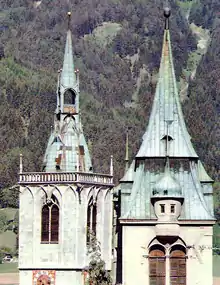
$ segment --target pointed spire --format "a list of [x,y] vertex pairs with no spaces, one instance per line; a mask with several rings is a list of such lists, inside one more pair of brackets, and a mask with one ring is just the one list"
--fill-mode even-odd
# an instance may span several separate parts
[[23,156],[24,155],[20,154],[20,159],[19,172],[22,173],[23,171]]
[[110,158],[110,175],[113,176],[113,155],[111,155]]
[[126,142],[125,149],[126,147],[125,152],[125,173],[126,173],[129,167],[129,151],[128,136],[128,130],[127,128],[126,137]]
[[61,73],[62,69],[59,69],[58,71],[57,86],[57,107],[56,112],[57,114],[60,113],[61,109],[61,96],[60,85],[60,81]]
[[156,88],[156,92],[148,126],[143,138],[143,142],[136,157],[162,157],[166,156],[166,151],[163,145],[164,143],[163,138],[166,134],[166,129],[167,127],[166,122],[170,121],[169,132],[169,136],[172,141],[169,145],[169,155],[173,157],[191,157],[198,158],[198,157],[191,143],[189,135],[184,121],[178,92],[173,60],[169,27],[169,19],[171,13],[169,7],[164,9],[165,24],[162,53],[159,72],[159,76]]
[[68,12],[68,29],[67,33],[65,51],[64,58],[63,67],[61,75],[61,86],[65,89],[69,88],[73,88],[76,84],[77,83],[76,78],[76,74],[75,74],[73,57],[72,40],[70,28],[70,26],[71,12]]

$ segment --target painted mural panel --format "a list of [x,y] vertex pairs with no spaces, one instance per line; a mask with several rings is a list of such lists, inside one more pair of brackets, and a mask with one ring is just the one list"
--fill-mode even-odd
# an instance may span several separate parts
[[55,270],[34,270],[33,273],[33,280],[32,284],[35,285],[55,285]]

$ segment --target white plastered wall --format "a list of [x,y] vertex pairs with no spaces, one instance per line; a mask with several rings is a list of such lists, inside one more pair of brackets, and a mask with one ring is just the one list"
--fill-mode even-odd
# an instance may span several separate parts
[[[149,283],[148,252],[148,246],[155,237],[155,233],[154,226],[149,226],[140,225],[136,226],[123,226],[123,285],[143,284],[148,285]],[[197,257],[193,249],[189,249],[187,261],[187,285],[212,285],[212,249],[211,251],[212,243],[212,226],[205,227],[195,226],[180,226],[180,238],[185,242],[186,246],[190,246],[197,242],[196,249],[200,246],[206,246],[201,252],[201,262]]]
[[[64,279],[68,281],[69,275],[78,276],[81,269],[88,265],[88,260],[86,243],[87,209],[88,202],[91,194],[97,196],[98,207],[97,228],[97,237],[101,243],[102,255],[106,263],[106,269],[110,270],[111,266],[112,212],[112,197],[110,189],[88,186],[83,188],[80,195],[76,190],[76,186],[62,185],[55,186],[49,185],[43,187],[34,185],[29,187],[20,186],[20,192],[19,241],[19,257],[20,279],[20,285],[30,284],[32,273],[32,269],[57,269],[57,272],[62,272],[63,280],[59,282],[59,273],[57,276],[56,285],[76,283],[74,278],[70,283],[63,283]],[[59,203],[60,209],[59,244],[41,244],[41,212],[44,194],[49,192],[57,197]],[[104,236],[104,230],[108,230],[107,235]],[[82,280],[77,277],[77,280],[81,280],[78,284],[80,285]]]

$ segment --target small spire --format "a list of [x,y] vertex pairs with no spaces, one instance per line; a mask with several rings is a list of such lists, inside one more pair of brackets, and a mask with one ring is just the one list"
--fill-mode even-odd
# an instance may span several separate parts
[[171,12],[169,7],[168,6],[164,8],[164,12],[165,22],[165,30],[169,30],[169,19]]
[[[76,76],[76,80],[78,87],[79,85],[79,69],[76,69],[75,72]],[[79,91],[79,90],[78,89],[78,91]]]
[[57,113],[61,112],[60,111],[60,99],[61,101],[60,94],[60,80],[62,69],[59,69],[58,72],[57,88]]
[[111,155],[110,160],[110,175],[113,176],[113,155]]
[[68,17],[68,30],[70,30],[70,26],[71,18],[71,12],[70,11],[67,13]]
[[126,173],[129,167],[129,151],[128,136],[128,131],[127,129],[126,136],[126,143],[125,158],[125,173]]
[[23,156],[24,155],[20,154],[20,164],[19,169],[21,174],[23,171]]
[[[60,79],[60,83],[61,87],[65,89],[70,88],[74,88],[76,85],[76,75],[74,71],[75,71],[73,57],[72,38],[70,28],[67,32],[66,40],[64,57],[63,66]],[[71,15],[70,11],[68,14],[68,16],[70,12],[70,16]],[[69,25],[68,23],[68,27],[69,28]]]

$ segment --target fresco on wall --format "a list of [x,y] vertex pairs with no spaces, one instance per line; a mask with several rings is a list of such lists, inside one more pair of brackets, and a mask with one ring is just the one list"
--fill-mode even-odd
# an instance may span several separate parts
[[55,270],[34,270],[33,273],[33,285],[55,285]]

